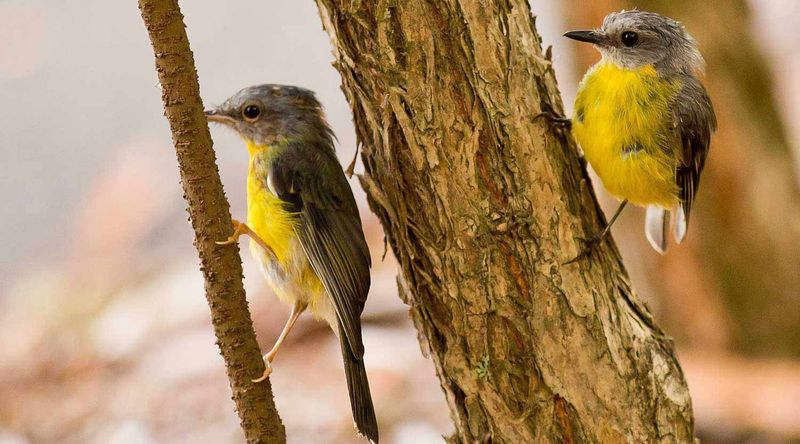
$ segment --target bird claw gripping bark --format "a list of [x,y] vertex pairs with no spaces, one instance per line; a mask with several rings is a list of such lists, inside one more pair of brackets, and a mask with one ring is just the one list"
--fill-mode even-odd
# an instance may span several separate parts
[[603,240],[607,237],[599,233],[589,237],[576,237],[576,239],[583,244],[583,247],[577,256],[565,262],[564,265],[572,264],[586,257],[590,256],[594,249],[598,247]]
[[247,233],[250,229],[247,225],[240,222],[238,220],[232,219],[232,225],[234,230],[233,234],[223,241],[216,241],[215,243],[218,245],[229,245],[237,242],[240,236]]
[[571,129],[572,122],[571,119],[567,118],[556,113],[549,105],[543,104],[542,111],[533,118],[534,122],[539,119],[545,119],[550,125],[558,128]]
[[223,241],[216,241],[216,245],[228,245],[236,243],[238,241],[239,237],[246,234],[267,252],[274,257],[274,252],[270,246],[262,239],[249,227],[246,224],[232,218],[232,225],[234,230],[233,234]]
[[263,361],[264,359],[265,368],[262,374],[259,378],[255,379],[252,380],[253,383],[257,383],[265,381],[270,375],[271,374],[273,369],[272,369],[271,365],[270,360],[267,355],[265,355]]

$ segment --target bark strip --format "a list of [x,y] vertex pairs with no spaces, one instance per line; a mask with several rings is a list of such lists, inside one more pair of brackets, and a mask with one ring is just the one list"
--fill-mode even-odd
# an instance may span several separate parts
[[206,295],[219,348],[224,359],[231,390],[247,443],[286,443],[285,429],[276,410],[269,380],[255,384],[250,381],[262,373],[263,367],[260,351],[253,328],[242,282],[243,276],[238,246],[217,246],[215,241],[227,238],[232,231],[229,207],[218,172],[209,131],[200,97],[196,70],[180,9],[176,0],[139,0],[139,7],[153,46],[166,116],[169,122],[179,165],[182,185],[195,238],[194,244],[198,251],[205,282]]
[[614,243],[610,240],[588,260],[562,265],[579,252],[578,238],[599,231],[603,218],[578,151],[568,132],[534,117],[542,111],[561,112],[562,106],[549,55],[543,52],[527,0],[356,1],[350,0],[317,0],[324,28],[330,35],[344,90],[352,108],[366,172],[361,180],[402,269],[398,279],[401,296],[409,306],[423,349],[429,351],[450,407],[456,430],[449,442],[469,443],[588,442],[691,442],[694,434],[690,395],[670,341],[655,324],[647,308],[634,293]]

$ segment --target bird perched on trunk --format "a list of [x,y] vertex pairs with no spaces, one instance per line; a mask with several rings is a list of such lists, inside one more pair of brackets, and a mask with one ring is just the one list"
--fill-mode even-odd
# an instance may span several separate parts
[[264,356],[265,372],[256,382],[266,379],[271,371],[271,363],[300,314],[307,309],[317,318],[327,321],[339,338],[353,415],[358,431],[374,443],[378,443],[378,429],[363,359],[364,351],[360,319],[370,285],[370,257],[354,197],[334,150],[333,133],[326,121],[320,104],[311,91],[298,87],[268,84],[242,89],[217,108],[206,112],[208,120],[234,129],[244,140],[249,152],[249,170],[247,180],[247,224],[234,221],[234,234],[220,244],[233,244],[242,233],[251,236],[250,249],[277,297],[292,306],[290,317],[271,351]]
[[716,129],[716,117],[707,93],[697,76],[703,73],[704,62],[695,41],[679,22],[655,13],[633,10],[608,14],[600,29],[566,32],[565,37],[592,44],[601,54],[603,58],[587,72],[579,87],[571,121],[572,131],[585,156],[609,192],[623,201],[605,229],[588,239],[589,244],[576,259],[581,257],[606,236],[611,226],[628,202],[647,207],[645,233],[654,249],[663,254],[667,247],[670,211],[674,213],[674,239],[678,244],[684,239],[699,181],[709,149],[711,133]]

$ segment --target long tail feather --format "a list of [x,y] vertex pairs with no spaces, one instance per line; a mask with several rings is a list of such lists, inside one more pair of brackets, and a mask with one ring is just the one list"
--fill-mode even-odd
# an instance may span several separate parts
[[664,254],[667,248],[669,220],[669,212],[663,208],[654,206],[647,207],[645,223],[645,234],[652,247],[661,254]]
[[373,405],[367,376],[363,360],[355,357],[350,348],[349,342],[340,324],[339,326],[339,336],[350,399],[353,418],[358,432],[366,437],[374,444],[378,444],[379,440],[379,435],[376,417]]

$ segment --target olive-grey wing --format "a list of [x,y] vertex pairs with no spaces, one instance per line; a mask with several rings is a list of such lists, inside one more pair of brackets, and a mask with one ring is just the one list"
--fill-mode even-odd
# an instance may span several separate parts
[[716,128],[716,117],[709,97],[706,90],[699,80],[692,76],[686,75],[682,80],[682,86],[675,103],[673,116],[674,120],[673,124],[679,144],[677,155],[679,161],[676,170],[676,182],[679,192],[680,205],[676,217],[674,236],[677,242],[681,242],[685,236],[688,225],[691,210],[697,191],[701,174],[709,151],[711,135]]

